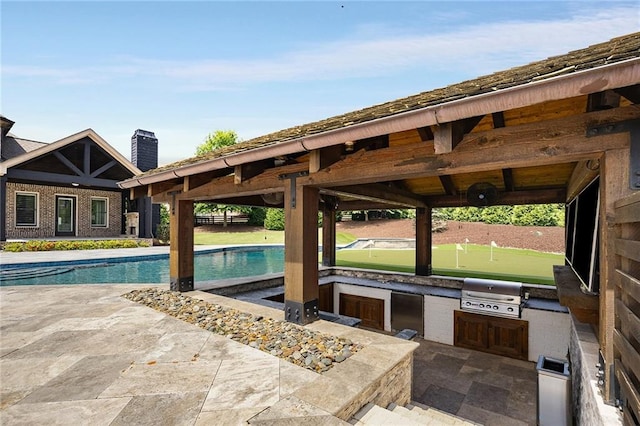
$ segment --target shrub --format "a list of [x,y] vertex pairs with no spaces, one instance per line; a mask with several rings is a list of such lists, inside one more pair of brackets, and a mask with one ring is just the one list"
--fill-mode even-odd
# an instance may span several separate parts
[[264,226],[265,221],[267,212],[268,209],[255,207],[257,208],[251,208],[248,214],[248,225],[257,226]]
[[543,205],[522,205],[514,207],[511,217],[512,224],[522,226],[556,226],[563,223],[559,223],[559,216],[557,212],[558,208],[557,205],[545,204]]
[[280,209],[271,208],[267,209],[267,210],[264,222],[264,227],[269,230],[276,230],[280,231],[285,229],[285,217],[284,210]]
[[160,223],[159,225],[158,223],[156,230],[157,238],[160,240],[165,241],[169,241],[170,239],[170,227],[168,223]]
[[148,243],[142,241],[130,240],[71,240],[53,241],[33,240],[25,242],[11,242],[4,245],[3,250],[7,252],[23,252],[46,251],[80,250],[103,249],[132,248],[141,247],[148,247]]
[[513,208],[512,206],[490,206],[482,209],[480,213],[481,221],[488,224],[511,224],[511,216]]

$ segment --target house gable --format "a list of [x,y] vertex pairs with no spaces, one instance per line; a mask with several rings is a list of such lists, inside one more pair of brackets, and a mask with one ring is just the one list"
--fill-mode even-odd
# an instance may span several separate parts
[[123,157],[93,131],[90,129],[16,157],[2,163],[0,167],[0,175],[6,175],[8,179],[26,182],[38,182],[52,184],[65,184],[83,186],[95,188],[118,189],[116,182],[129,178],[140,172],[136,167]]

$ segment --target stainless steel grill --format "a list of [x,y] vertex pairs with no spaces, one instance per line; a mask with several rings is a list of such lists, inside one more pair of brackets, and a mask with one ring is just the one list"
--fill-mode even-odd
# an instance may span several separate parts
[[523,301],[522,292],[522,283],[505,281],[473,278],[465,278],[462,288],[462,295],[460,305],[461,310],[480,313],[497,316],[516,318],[520,318]]

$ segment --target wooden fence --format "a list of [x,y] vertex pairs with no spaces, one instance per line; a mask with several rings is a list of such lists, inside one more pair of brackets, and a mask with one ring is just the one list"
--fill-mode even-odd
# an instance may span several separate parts
[[640,193],[636,193],[615,203],[615,221],[618,231],[614,249],[616,270],[614,350],[615,366],[615,375],[620,388],[621,397],[623,405],[623,420],[625,425],[640,424]]
[[[213,225],[224,225],[224,215],[213,215],[211,216],[195,216],[194,221],[194,226]],[[249,220],[249,215],[227,215],[227,225],[239,224],[246,225]]]

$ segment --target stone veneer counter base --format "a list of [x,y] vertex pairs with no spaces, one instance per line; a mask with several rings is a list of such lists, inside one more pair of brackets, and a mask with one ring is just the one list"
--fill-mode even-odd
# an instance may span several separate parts
[[[322,374],[313,373],[314,377],[309,377],[288,395],[250,420],[252,424],[264,421],[270,424],[277,419],[305,417],[302,413],[317,413],[311,417],[317,417],[322,412],[346,421],[352,417],[357,411],[369,402],[382,406],[386,406],[393,402],[399,405],[410,403],[411,395],[412,365],[414,351],[419,345],[414,342],[403,340],[390,336],[320,320],[306,326],[307,329],[356,342],[364,346],[343,362],[334,364],[332,368]],[[283,312],[276,309],[198,291],[184,293],[194,298],[260,316],[276,319],[283,319]]]

